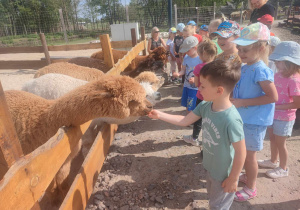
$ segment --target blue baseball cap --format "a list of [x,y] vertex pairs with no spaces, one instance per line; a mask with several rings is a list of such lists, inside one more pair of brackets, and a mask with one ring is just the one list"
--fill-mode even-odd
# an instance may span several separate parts
[[189,25],[196,26],[197,25],[195,21],[191,20],[186,24]]
[[270,60],[281,61],[289,61],[295,64],[300,66],[300,46],[297,42],[291,41],[284,41],[282,42],[276,46],[273,52],[269,57]]
[[183,32],[183,30],[185,26],[183,23],[179,23],[176,27],[176,31],[177,30],[181,32]]
[[200,30],[207,31],[208,31],[208,25],[201,25]]

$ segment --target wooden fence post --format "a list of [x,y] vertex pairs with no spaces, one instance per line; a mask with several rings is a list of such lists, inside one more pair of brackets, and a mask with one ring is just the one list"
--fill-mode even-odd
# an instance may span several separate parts
[[[145,27],[143,26],[141,26],[141,41],[144,41],[145,39]],[[142,51],[144,56],[146,55],[146,48]]]
[[40,37],[43,48],[46,60],[48,65],[51,64],[50,54],[49,53],[47,43],[45,38],[44,33],[40,33],[40,35],[39,33]]
[[112,68],[114,66],[114,62],[111,46],[110,39],[108,34],[103,34],[105,35],[100,35],[100,41],[101,45],[104,58],[104,63],[110,68]]
[[137,40],[135,28],[132,28],[131,31],[132,45],[133,48],[137,43]]
[[23,156],[23,152],[19,141],[17,135],[11,116],[9,112],[1,82],[0,83],[0,180],[1,180],[7,171],[14,163],[17,160],[22,156]]

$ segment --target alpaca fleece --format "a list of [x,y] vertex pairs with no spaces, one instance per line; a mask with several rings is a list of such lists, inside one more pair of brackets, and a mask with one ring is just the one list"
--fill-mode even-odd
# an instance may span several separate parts
[[132,116],[141,116],[145,115],[149,112],[152,105],[146,99],[146,94],[144,89],[138,82],[131,78],[123,76],[107,76],[99,80],[79,87],[56,100],[47,100],[33,94],[22,91],[12,90],[5,92],[7,102],[24,154],[28,154],[38,147],[43,144],[56,133],[59,128],[63,126],[75,126],[80,125],[92,119],[101,117],[124,118]]
[[[50,73],[54,73],[63,74],[74,77],[75,78],[88,81],[93,81],[101,79],[104,73],[103,72],[93,68],[85,67],[65,62],[60,62],[58,63],[54,63],[44,67],[40,69],[35,73],[34,78],[37,78],[43,75]],[[89,72],[88,74],[85,72]]]

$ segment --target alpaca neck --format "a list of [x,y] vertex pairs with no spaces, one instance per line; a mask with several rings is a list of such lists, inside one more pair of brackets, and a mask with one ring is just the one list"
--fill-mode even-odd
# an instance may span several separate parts
[[148,56],[138,56],[134,59],[135,63],[136,67],[137,67],[142,63],[146,61]]
[[[55,130],[63,126],[75,126],[80,125],[88,121],[97,117],[96,115],[92,113],[91,109],[88,105],[89,103],[85,100],[89,98],[88,97],[84,98],[79,96],[82,96],[82,94],[77,94],[77,92],[73,94],[68,94],[61,98],[57,100],[49,110],[48,115],[49,122],[47,123],[50,125],[55,125]],[[87,93],[83,95],[87,96],[89,94]]]

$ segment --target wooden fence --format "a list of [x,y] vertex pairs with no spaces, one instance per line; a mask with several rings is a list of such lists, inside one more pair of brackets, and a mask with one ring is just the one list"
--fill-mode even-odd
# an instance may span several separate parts
[[[65,131],[61,129],[49,140],[44,144],[28,155],[24,156],[7,106],[6,101],[2,87],[0,82],[0,174],[4,175],[0,183],[0,209],[40,209],[38,201],[53,179],[55,175],[66,159],[90,125],[91,121],[77,127],[72,127]],[[117,130],[118,126],[113,124],[104,124],[95,139],[93,144],[70,188],[60,208],[61,209],[84,209],[93,190],[93,188],[112,141]],[[100,36],[105,62],[113,68],[106,74],[118,75],[143,49],[145,54],[146,42],[143,35],[141,41],[136,45],[116,64],[113,63],[111,45],[107,34]],[[132,44],[137,43],[133,38]]]

